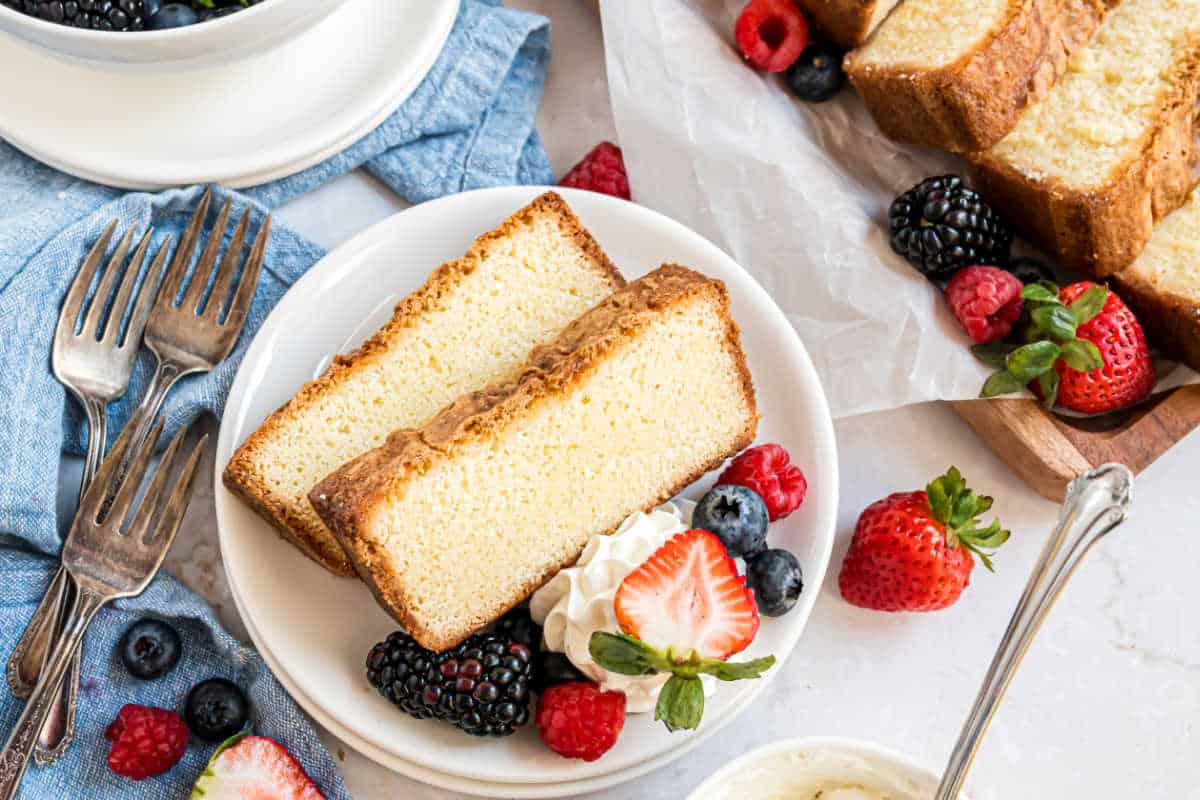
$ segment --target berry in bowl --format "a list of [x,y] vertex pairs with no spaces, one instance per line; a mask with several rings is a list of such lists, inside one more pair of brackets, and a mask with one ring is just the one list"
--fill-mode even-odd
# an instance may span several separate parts
[[262,52],[307,31],[343,4],[346,0],[185,0],[176,3],[163,0],[0,0],[0,31],[69,58],[107,67],[170,69],[193,68],[222,64]]

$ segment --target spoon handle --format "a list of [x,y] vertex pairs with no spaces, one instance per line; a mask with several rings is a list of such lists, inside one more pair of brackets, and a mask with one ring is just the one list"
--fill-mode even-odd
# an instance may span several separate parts
[[1082,475],[1070,483],[1057,525],[1045,546],[1012,617],[952,753],[934,800],[956,800],[961,790],[968,770],[991,720],[1021,661],[1051,608],[1072,575],[1094,544],[1125,520],[1131,501],[1133,474],[1120,464],[1105,464]]

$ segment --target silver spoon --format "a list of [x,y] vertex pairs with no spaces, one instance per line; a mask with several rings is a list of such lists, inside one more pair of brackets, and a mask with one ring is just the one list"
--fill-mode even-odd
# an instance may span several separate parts
[[955,800],[962,789],[967,772],[1000,702],[1029,646],[1064,587],[1093,545],[1125,520],[1131,501],[1133,476],[1129,469],[1120,464],[1105,464],[1078,477],[1070,484],[1057,525],[1036,564],[950,757],[934,800]]

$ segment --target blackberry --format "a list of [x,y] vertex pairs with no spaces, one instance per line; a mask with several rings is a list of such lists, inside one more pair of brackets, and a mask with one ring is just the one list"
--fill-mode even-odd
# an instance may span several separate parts
[[1023,257],[1012,260],[1007,269],[1024,284],[1036,283],[1042,281],[1055,282],[1057,278],[1050,266],[1038,259]]
[[510,611],[495,624],[495,633],[512,639],[523,644],[535,654],[540,648],[542,628],[533,621],[528,608],[520,607]]
[[405,633],[397,631],[373,647],[366,661],[368,680],[381,694],[416,719],[439,719],[450,723],[469,734],[477,736],[508,736],[528,722],[533,660],[532,650],[523,643],[496,633],[476,634],[452,650],[437,654],[421,646]]
[[28,15],[52,22],[85,29],[115,31],[139,31],[144,29],[147,16],[144,0],[0,0],[4,5]]
[[977,193],[965,187],[961,178],[955,175],[945,175],[927,179],[898,197],[888,210],[892,249],[904,256],[923,274],[935,281],[947,280],[963,267],[971,265],[990,265],[1003,267],[1007,264],[1013,236],[1008,227]]
[[590,681],[588,677],[578,670],[565,654],[549,651],[537,654],[532,686],[535,692],[541,693],[551,686],[565,683]]

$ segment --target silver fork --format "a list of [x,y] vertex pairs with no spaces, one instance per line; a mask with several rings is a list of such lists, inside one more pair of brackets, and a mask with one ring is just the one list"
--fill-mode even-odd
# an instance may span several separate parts
[[[205,192],[181,238],[164,280],[164,287],[152,310],[144,335],[145,344],[156,355],[157,365],[150,387],[139,408],[143,411],[143,428],[157,415],[167,394],[177,381],[186,375],[211,371],[227,357],[238,340],[254,297],[271,227],[271,215],[267,215],[257,233],[238,276],[248,229],[251,209],[247,207],[234,230],[230,243],[213,276],[213,271],[230,215],[231,201],[227,199],[220,211],[189,280],[188,268],[211,202],[211,190]],[[182,290],[182,300],[175,302]],[[211,281],[211,291],[205,291]]]
[[[242,256],[249,226],[250,208],[242,215],[219,266],[216,259],[229,221],[232,202],[225,201],[188,282],[189,270],[211,203],[211,190],[205,192],[182,234],[144,328],[143,341],[157,358],[155,375],[139,407],[140,425],[131,420],[135,445],[140,444],[171,388],[185,375],[210,371],[228,356],[240,335],[254,296],[269,236],[271,216],[266,216],[243,263]],[[61,726],[50,726],[35,755],[39,764],[52,763],[63,755],[74,737],[74,701],[78,692],[78,669],[70,674],[63,693],[71,698],[69,719]],[[28,675],[36,675],[41,663],[27,658],[21,669]],[[40,648],[43,653],[52,630],[42,626],[43,642]],[[183,298],[178,304],[176,299],[186,286]],[[39,606],[35,621],[45,613]],[[204,292],[211,282],[212,291]]]
[[81,501],[62,552],[62,564],[76,587],[76,601],[70,604],[63,632],[52,645],[38,682],[0,755],[0,800],[14,799],[39,734],[59,693],[64,676],[97,612],[110,601],[142,594],[158,571],[186,512],[198,463],[208,436],[202,436],[185,457],[180,455],[187,428],[176,434],[161,459],[139,503],[134,507],[163,427],[161,421],[154,425],[139,447],[133,448],[133,425],[127,426]]
[[[133,228],[126,230],[107,263],[89,305],[87,295],[107,251],[118,221],[113,219],[90,250],[65,297],[55,333],[52,352],[52,368],[57,379],[74,395],[84,410],[88,426],[87,452],[81,484],[81,496],[91,483],[104,452],[107,423],[105,406],[125,393],[148,316],[156,295],[170,242],[163,242],[139,289],[135,286],[151,239],[152,228],[144,234],[127,266],[125,262],[133,239]],[[59,568],[36,613],[8,659],[6,676],[15,696],[27,698],[36,683],[62,602],[73,590],[65,571]],[[44,743],[62,741],[74,725],[77,678],[66,684],[42,739]],[[69,671],[78,678],[78,659],[71,663]],[[128,316],[128,322],[122,331],[122,323]]]

